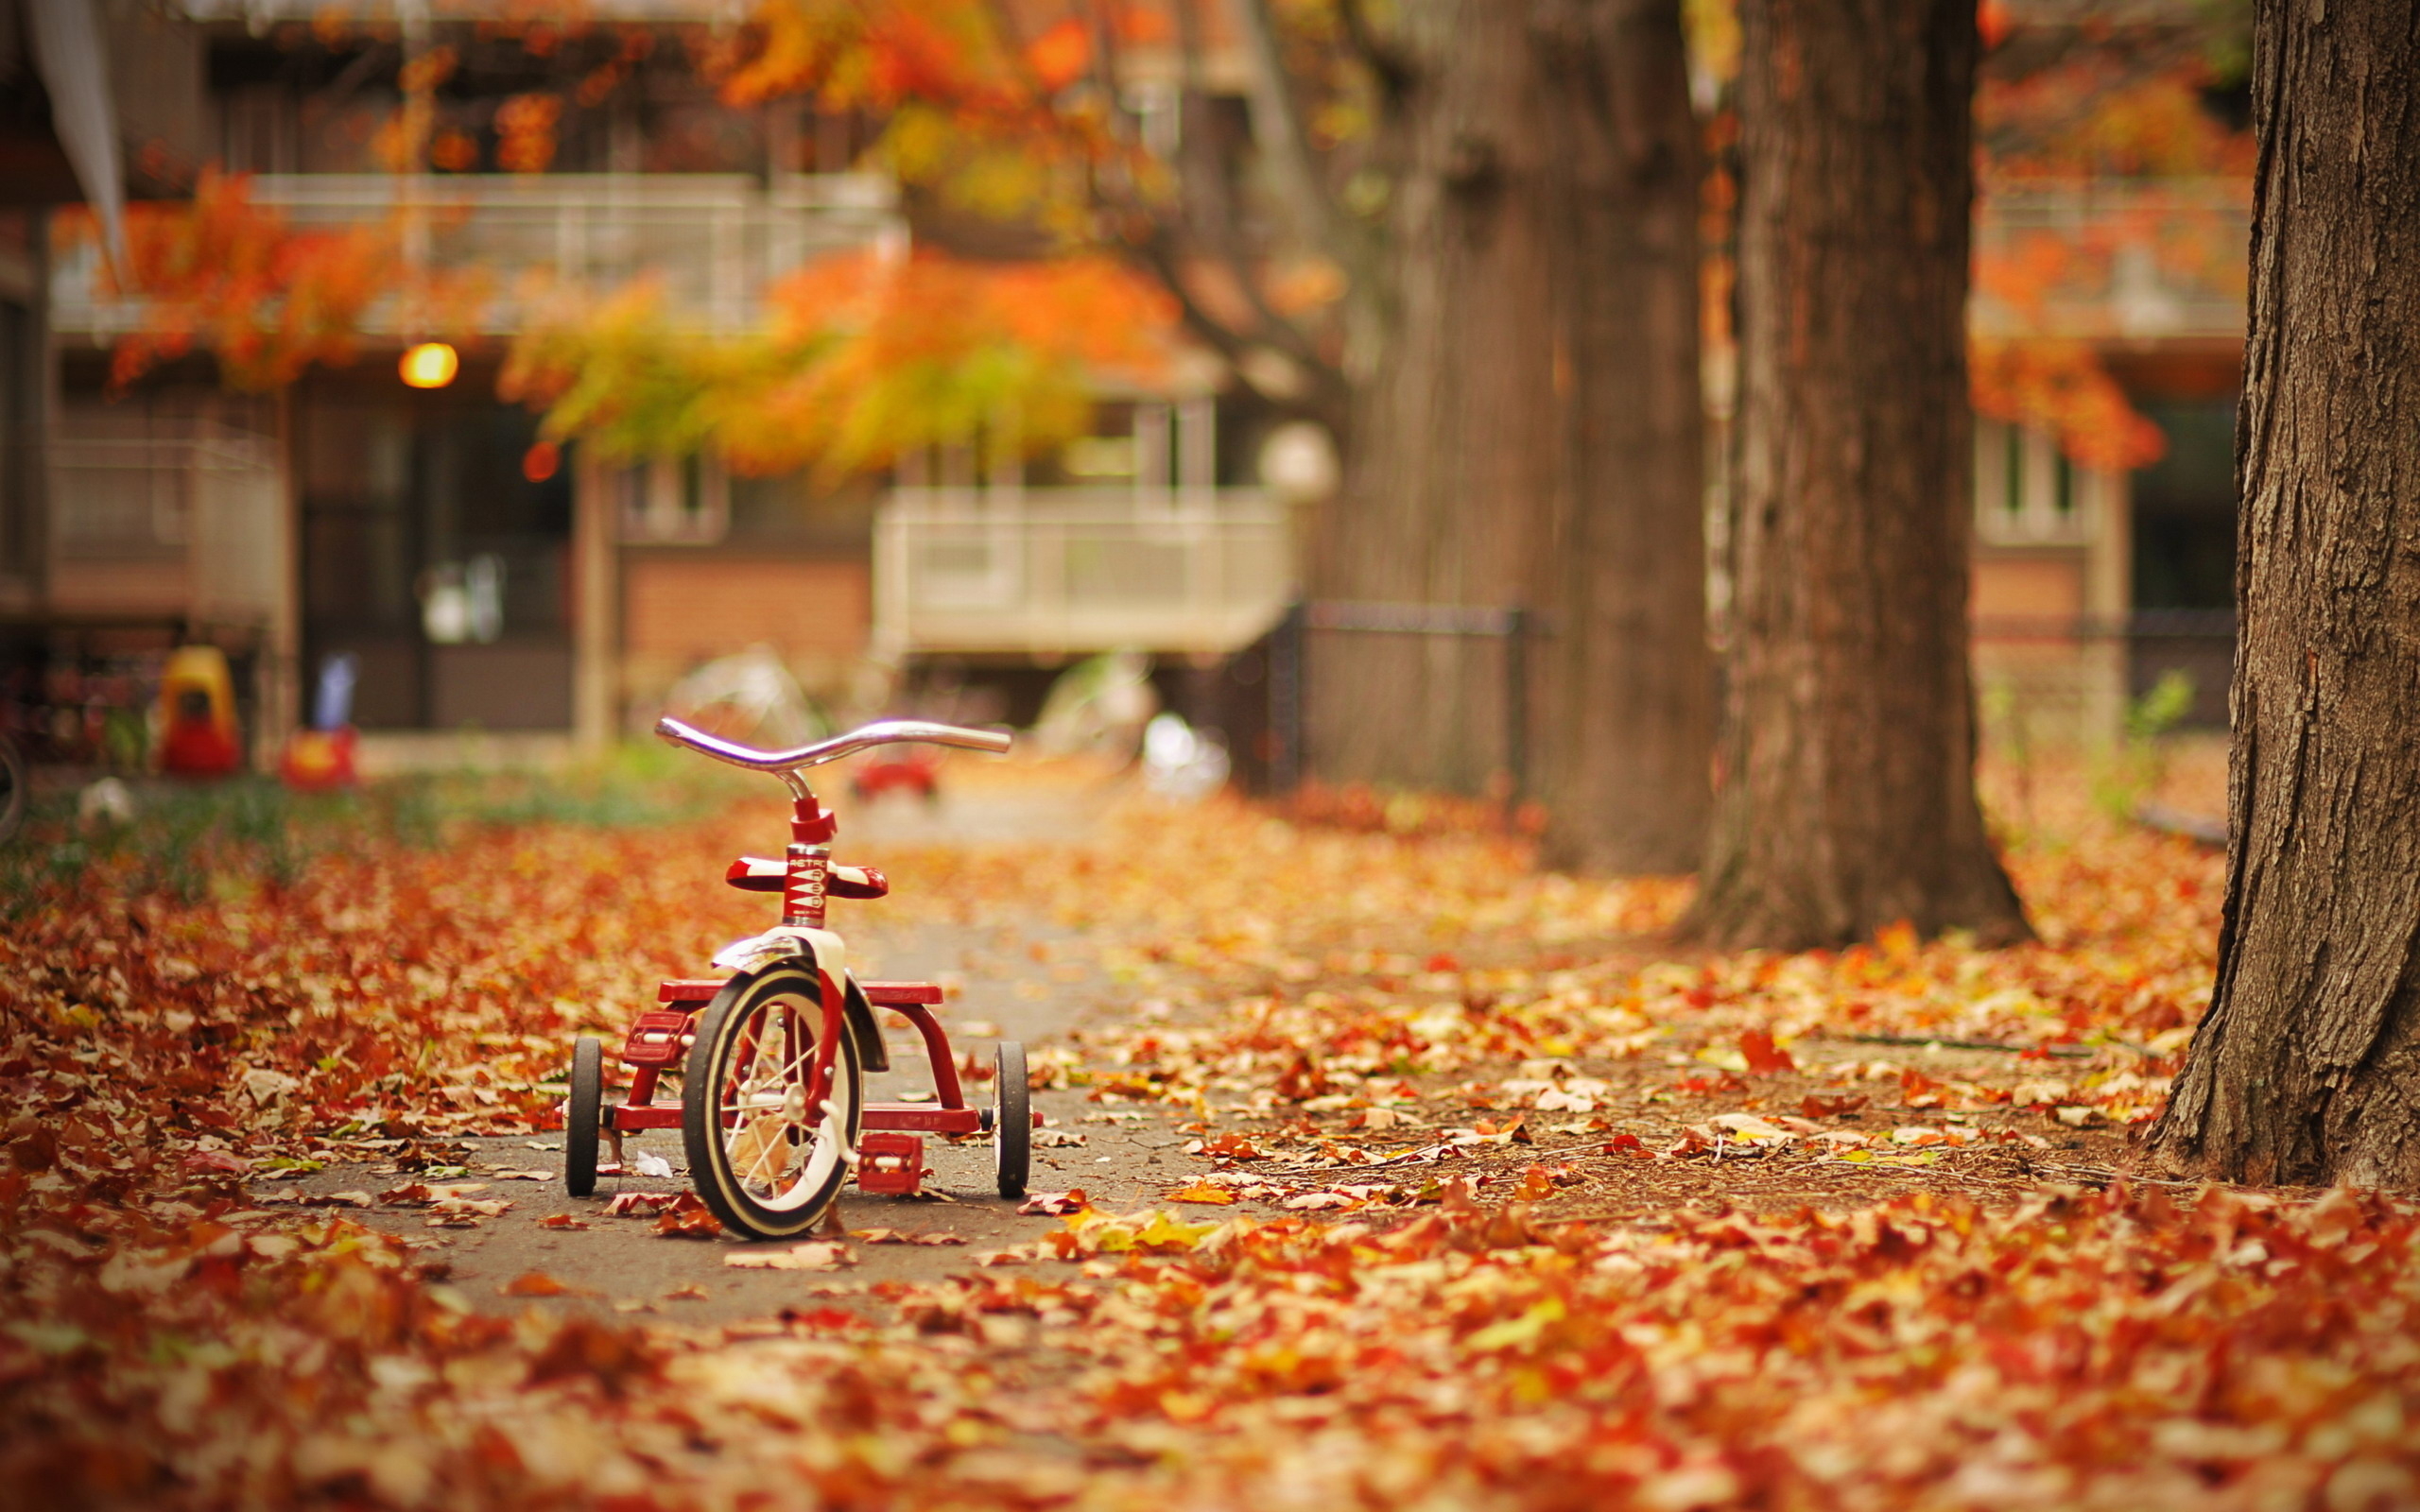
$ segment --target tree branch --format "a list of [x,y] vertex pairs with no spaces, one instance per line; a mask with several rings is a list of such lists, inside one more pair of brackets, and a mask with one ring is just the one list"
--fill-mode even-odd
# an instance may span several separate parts
[[1356,242],[1352,225],[1322,183],[1320,166],[1312,153],[1300,107],[1287,76],[1269,0],[1229,0],[1232,16],[1251,58],[1253,79],[1248,104],[1256,144],[1268,157],[1274,180],[1305,239],[1335,255],[1343,253]]

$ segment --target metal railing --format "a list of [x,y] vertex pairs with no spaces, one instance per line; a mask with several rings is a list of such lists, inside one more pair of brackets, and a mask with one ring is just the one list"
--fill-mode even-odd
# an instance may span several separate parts
[[[755,319],[769,285],[816,257],[835,251],[879,247],[906,250],[908,231],[890,180],[875,174],[783,175],[767,189],[746,175],[623,174],[483,175],[301,174],[254,176],[250,184],[252,202],[281,212],[295,228],[392,227],[407,253],[438,270],[483,269],[493,277],[478,324],[491,335],[517,331],[550,290],[614,287],[645,276],[658,281],[676,318],[713,328],[736,329]],[[66,250],[53,266],[53,327],[100,337],[136,327],[144,317],[140,306],[103,296],[98,246],[89,243]],[[400,301],[389,301],[368,318],[372,331],[396,331],[405,316]]]
[[1288,510],[1255,490],[994,490],[899,489],[882,506],[874,529],[874,632],[878,645],[894,654],[939,651],[1079,653],[1120,649],[1180,653],[1228,653],[1253,643],[1281,617],[1294,593],[1295,554]]

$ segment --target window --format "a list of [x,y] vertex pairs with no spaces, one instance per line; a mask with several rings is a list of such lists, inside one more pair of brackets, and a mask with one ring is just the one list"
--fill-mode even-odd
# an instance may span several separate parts
[[719,462],[700,455],[683,458],[660,458],[613,471],[609,485],[617,494],[623,539],[639,543],[710,544],[722,540],[729,526],[730,479]]
[[1986,545],[2076,544],[2085,541],[2091,526],[2085,507],[2089,482],[2048,433],[2033,428],[1978,418],[1976,424],[1975,511],[1978,536]]

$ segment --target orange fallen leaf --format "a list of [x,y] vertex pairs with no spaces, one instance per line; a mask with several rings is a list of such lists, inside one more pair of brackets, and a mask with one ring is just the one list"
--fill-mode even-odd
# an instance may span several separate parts
[[683,1193],[656,1218],[652,1231],[661,1236],[690,1238],[711,1238],[722,1231],[720,1223],[694,1194]]
[[1231,1205],[1237,1201],[1237,1195],[1233,1190],[1204,1181],[1197,1180],[1169,1194],[1169,1200],[1177,1202],[1214,1205]]
[[1774,1074],[1795,1071],[1798,1067],[1793,1057],[1786,1050],[1779,1047],[1770,1033],[1759,1028],[1742,1031],[1738,1037],[1738,1046],[1751,1074]]
[[561,1280],[543,1272],[529,1270],[499,1289],[502,1295],[510,1297],[535,1297],[559,1296],[566,1293],[571,1289]]

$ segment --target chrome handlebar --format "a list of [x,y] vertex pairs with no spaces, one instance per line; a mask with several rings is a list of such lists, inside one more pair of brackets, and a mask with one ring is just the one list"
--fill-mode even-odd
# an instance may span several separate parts
[[820,743],[784,751],[766,751],[711,735],[667,714],[657,721],[654,733],[666,741],[742,768],[786,775],[838,760],[878,745],[915,742],[1003,754],[1011,748],[1011,737],[1007,733],[910,720],[880,721]]

